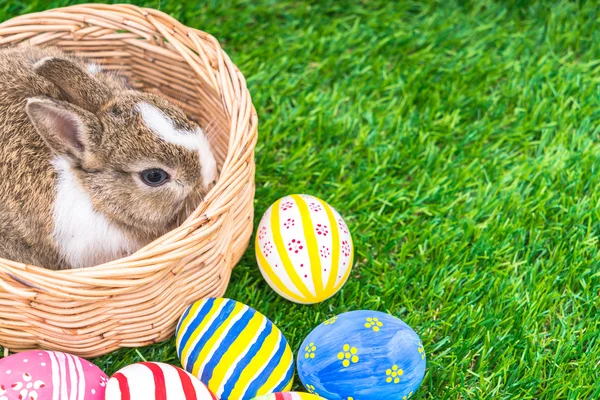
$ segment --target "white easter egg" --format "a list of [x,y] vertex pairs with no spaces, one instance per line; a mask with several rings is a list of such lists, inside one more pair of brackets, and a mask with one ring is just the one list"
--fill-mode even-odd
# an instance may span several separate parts
[[263,277],[278,294],[291,301],[303,304],[313,304],[326,300],[338,292],[347,280],[350,272],[353,260],[353,243],[349,229],[340,214],[325,201],[309,195],[289,195],[278,200],[265,212],[259,224],[255,244],[257,261]]

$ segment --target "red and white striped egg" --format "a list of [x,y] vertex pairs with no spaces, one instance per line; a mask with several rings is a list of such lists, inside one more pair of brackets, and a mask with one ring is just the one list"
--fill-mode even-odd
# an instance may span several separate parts
[[0,360],[0,400],[103,400],[108,377],[97,366],[79,357],[60,352],[33,350],[15,354]]
[[108,382],[105,396],[105,400],[191,400],[216,400],[216,398],[202,382],[192,375],[180,368],[168,364],[157,362],[141,362],[124,367],[112,376]]
[[344,220],[336,210],[323,200],[309,195],[290,195],[277,200],[264,214],[259,224],[255,244],[257,261],[263,277],[278,294],[291,301],[303,304],[312,304],[326,300],[338,292],[347,280],[352,266],[353,258],[353,244],[350,232]]

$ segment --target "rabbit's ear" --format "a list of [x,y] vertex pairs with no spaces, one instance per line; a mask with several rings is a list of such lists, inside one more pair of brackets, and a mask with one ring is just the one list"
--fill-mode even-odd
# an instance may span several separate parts
[[29,98],[26,107],[26,111],[34,127],[52,151],[57,155],[64,156],[77,161],[82,161],[85,154],[92,150],[91,148],[98,140],[98,136],[101,131],[100,123],[94,115],[87,111],[68,103],[44,98]]
[[35,73],[47,79],[58,87],[66,100],[84,109],[92,112],[96,112],[111,99],[111,94],[109,88],[92,75],[81,66],[74,62],[67,59],[55,57],[46,57],[37,62],[33,67]]

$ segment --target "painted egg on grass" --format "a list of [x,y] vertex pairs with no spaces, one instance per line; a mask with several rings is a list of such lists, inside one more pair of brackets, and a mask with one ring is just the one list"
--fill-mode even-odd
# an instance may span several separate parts
[[73,399],[100,400],[104,399],[105,390],[108,378],[97,366],[79,357],[60,352],[33,350],[15,354],[0,360],[0,400],[69,400]]
[[411,397],[420,385],[424,377],[426,365],[425,352],[419,336],[405,323],[397,318],[385,313],[370,311],[352,311],[332,318],[318,326],[310,333],[301,346],[297,358],[297,367],[299,376],[306,389],[310,392],[331,400],[345,400],[351,398],[363,400],[405,400]]
[[252,400],[326,400],[321,397],[311,394],[307,393],[293,392],[282,392],[278,393],[275,393],[263,396],[257,397]]
[[264,214],[259,224],[255,244],[257,261],[263,277],[276,292],[288,300],[303,304],[314,304],[325,300],[337,293],[347,280],[350,272],[353,260],[353,242],[347,226],[336,210],[323,200],[307,195],[290,195],[277,200]]
[[220,400],[249,400],[257,396],[291,389],[293,377],[293,354],[284,336],[274,324],[262,314],[243,304],[233,300],[223,298],[199,300],[187,308],[179,322],[176,333],[176,343],[178,355],[184,368],[205,383]]
[[104,400],[212,400],[216,400],[216,398],[205,385],[192,375],[178,367],[158,362],[141,362],[124,367],[112,376],[108,382]]

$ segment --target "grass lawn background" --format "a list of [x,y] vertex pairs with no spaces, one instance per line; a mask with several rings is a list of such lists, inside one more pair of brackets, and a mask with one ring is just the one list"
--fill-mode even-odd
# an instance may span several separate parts
[[[268,316],[281,328],[295,351],[314,326],[337,313],[358,309],[374,309],[392,313],[410,324],[421,336],[427,352],[428,370],[415,399],[598,399],[600,395],[600,278],[599,257],[600,109],[600,10],[593,2],[577,1],[530,2],[408,1],[164,1],[135,2],[166,11],[184,23],[214,34],[245,75],[260,119],[256,182],[256,224],[270,203],[283,195],[299,192],[319,196],[338,209],[352,229],[357,261],[348,283],[335,298],[315,306],[299,306],[281,299],[268,287],[259,272],[250,247],[233,274],[226,296],[245,302]],[[95,360],[109,375],[125,365],[145,359],[178,364],[173,340],[147,348],[122,350]],[[67,1],[0,1],[0,19],[72,3]]]

